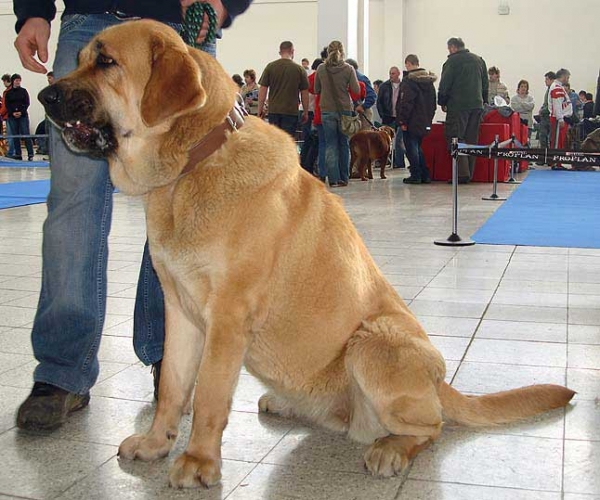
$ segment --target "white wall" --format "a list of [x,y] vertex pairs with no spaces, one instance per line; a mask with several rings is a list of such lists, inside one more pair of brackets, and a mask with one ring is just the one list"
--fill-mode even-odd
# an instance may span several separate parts
[[[585,89],[593,93],[600,65],[600,45],[595,27],[600,17],[600,0],[572,0],[566,5],[563,0],[508,0],[511,9],[510,16],[497,15],[498,0],[369,0],[369,75],[371,79],[386,79],[390,64],[402,67],[404,58],[409,53],[416,53],[425,67],[439,74],[447,55],[446,40],[452,36],[462,36],[468,48],[484,57],[489,66],[495,65],[501,69],[503,81],[512,92],[520,78],[528,79],[538,105],[544,94],[543,73],[565,67],[572,72],[571,80],[575,90]],[[295,43],[297,61],[304,57],[312,61],[321,52],[318,40],[318,3],[328,0],[255,0],[250,9],[236,20],[232,29],[226,30],[218,49],[218,58],[229,73],[241,73],[248,68],[256,69],[258,76],[268,62],[277,58],[279,42],[289,39]],[[13,47],[15,18],[12,12],[12,2],[0,0],[0,73],[20,72],[23,77],[23,86],[29,90],[32,97],[31,120],[32,128],[42,119],[43,113],[34,96],[46,83],[45,76],[24,71]],[[51,54],[55,47],[56,23],[51,44]],[[559,26],[564,26],[564,36],[556,33]]]
[[[418,55],[423,66],[439,74],[447,55],[446,40],[453,36],[461,36],[468,48],[484,58],[488,66],[498,66],[501,71],[501,81],[507,85],[512,96],[520,79],[528,80],[536,102],[536,112],[541,103],[545,92],[544,75],[548,70],[556,71],[562,67],[570,69],[572,88],[577,91],[584,89],[595,94],[596,82],[600,65],[600,44],[598,40],[597,22],[600,17],[600,0],[571,0],[566,3],[561,0],[508,0],[510,14],[506,16],[497,15],[498,0],[406,0],[405,38],[405,54],[414,53]],[[564,34],[559,31],[563,26]]]

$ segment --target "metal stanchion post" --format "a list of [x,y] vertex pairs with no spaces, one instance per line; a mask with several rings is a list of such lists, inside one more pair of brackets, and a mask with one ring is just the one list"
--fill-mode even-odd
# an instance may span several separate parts
[[473,240],[467,239],[463,239],[459,236],[457,231],[458,219],[458,142],[458,138],[453,138],[451,151],[452,155],[452,184],[453,206],[453,220],[452,233],[446,240],[435,240],[434,244],[442,246],[468,246],[476,244]]
[[[516,161],[512,160],[510,163],[510,177],[508,181],[506,181],[507,183],[514,184],[520,184],[521,182],[516,180],[514,177],[516,168]],[[514,148],[515,135],[513,134],[511,137],[511,148]]]
[[[493,193],[488,197],[482,197],[482,200],[493,201],[505,201],[506,199],[497,195],[497,179],[498,163],[498,159],[496,156],[494,159],[493,186]],[[498,148],[499,135],[495,135],[494,148]]]

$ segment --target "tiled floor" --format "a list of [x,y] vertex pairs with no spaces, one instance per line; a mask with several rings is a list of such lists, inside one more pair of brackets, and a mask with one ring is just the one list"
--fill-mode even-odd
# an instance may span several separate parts
[[[356,182],[338,192],[380,266],[422,322],[447,360],[448,378],[461,391],[478,394],[535,383],[565,383],[578,392],[571,406],[520,424],[482,429],[446,428],[437,444],[420,454],[403,478],[375,479],[366,474],[361,461],[364,447],[333,433],[308,427],[301,422],[257,414],[257,400],[263,389],[251,375],[242,373],[223,447],[224,464],[222,485],[211,490],[177,491],[167,488],[168,464],[182,451],[191,424],[186,417],[176,450],[168,459],[151,464],[119,461],[115,453],[122,438],[147,428],[153,415],[152,382],[149,370],[136,361],[130,342],[136,277],[144,238],[143,213],[139,200],[117,195],[111,242],[109,301],[107,325],[100,354],[102,368],[99,382],[93,389],[90,407],[72,417],[66,426],[50,436],[19,432],[14,426],[15,410],[29,392],[34,364],[29,338],[40,282],[40,246],[45,207],[41,205],[0,211],[0,498],[127,499],[149,498],[308,499],[341,499],[578,500],[600,498],[600,356],[600,250],[475,245],[457,250],[433,245],[432,240],[447,237],[451,231],[450,186],[438,183],[426,186],[402,185],[403,172],[392,172],[388,181]],[[471,184],[460,188],[460,235],[470,236],[498,206],[494,202],[480,200],[491,192],[490,184]],[[46,169],[0,171],[0,182],[48,177]],[[500,185],[499,194],[509,193],[515,186]]]

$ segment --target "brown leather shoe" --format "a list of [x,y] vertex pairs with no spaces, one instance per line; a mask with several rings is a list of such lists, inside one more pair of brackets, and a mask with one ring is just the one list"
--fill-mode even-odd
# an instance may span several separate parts
[[22,429],[29,430],[53,430],[65,423],[69,414],[85,407],[89,404],[90,397],[89,393],[82,395],[74,394],[52,385],[40,382],[35,382],[32,392],[19,408],[17,416],[17,426]]

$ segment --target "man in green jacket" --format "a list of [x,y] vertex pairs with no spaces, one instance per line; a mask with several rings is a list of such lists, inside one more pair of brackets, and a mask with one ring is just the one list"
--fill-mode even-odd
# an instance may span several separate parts
[[[476,144],[478,140],[479,130],[484,103],[487,103],[489,83],[485,61],[479,56],[469,51],[461,38],[450,38],[447,43],[449,53],[448,58],[443,67],[438,92],[438,103],[447,114],[445,125],[445,135],[450,144],[452,137],[457,137],[460,142],[465,142],[469,144]],[[458,157],[458,171],[459,183],[467,183],[473,178],[476,157]]]

